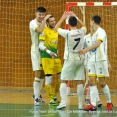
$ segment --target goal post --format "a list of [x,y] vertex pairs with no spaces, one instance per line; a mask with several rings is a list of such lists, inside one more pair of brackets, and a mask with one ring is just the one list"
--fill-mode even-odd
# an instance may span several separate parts
[[[79,14],[81,16],[83,21],[86,25],[89,32],[89,17],[90,19],[92,15],[97,14],[101,16],[102,20],[101,26],[106,30],[107,34],[109,40],[108,41],[109,46],[108,49],[108,53],[110,60],[111,65],[116,69],[113,70],[117,70],[117,69],[113,63],[115,63],[117,62],[114,58],[114,53],[112,53],[115,49],[113,45],[113,43],[117,37],[116,33],[117,31],[117,26],[115,22],[117,21],[117,13],[116,15],[117,7],[117,2],[66,2],[66,11],[71,11],[71,10],[75,12],[77,16],[77,13],[79,18]],[[115,91],[114,86],[116,86],[117,80],[113,78],[117,77],[116,76],[116,71],[113,75],[112,71],[110,74],[110,78],[107,78],[107,82],[109,85],[112,92]],[[74,82],[76,81],[68,81],[68,86],[67,84],[68,91],[68,95],[75,95],[77,92],[76,85],[78,85]],[[66,29],[69,29],[68,20],[67,18],[66,23]],[[115,36],[114,34],[115,31]],[[82,13],[82,17],[81,15]],[[111,78],[112,76],[112,80]]]

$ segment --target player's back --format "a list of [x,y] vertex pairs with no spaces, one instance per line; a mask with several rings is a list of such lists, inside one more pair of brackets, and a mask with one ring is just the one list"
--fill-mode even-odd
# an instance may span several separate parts
[[81,49],[83,49],[84,45],[84,36],[83,32],[79,29],[75,30],[72,30],[68,32],[67,37],[68,38],[67,41],[67,45],[69,50],[67,51],[73,52],[77,52]]

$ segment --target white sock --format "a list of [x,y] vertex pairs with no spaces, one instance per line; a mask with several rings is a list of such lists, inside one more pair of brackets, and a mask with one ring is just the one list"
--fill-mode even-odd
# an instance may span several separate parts
[[67,91],[67,87],[66,83],[61,83],[60,88],[60,90],[61,102],[63,101],[66,102]]
[[90,85],[88,89],[88,94],[86,95],[86,99],[90,99]]
[[97,90],[97,97],[96,98],[97,102],[100,101],[98,89]]
[[44,79],[40,79],[40,91],[41,91],[43,84]]
[[34,91],[35,99],[39,97],[40,96],[39,91],[40,93],[40,82],[34,81],[33,85]]
[[44,79],[40,79],[39,90],[39,98],[41,94],[41,91],[43,84]]
[[97,92],[97,87],[95,86],[90,86],[90,91],[91,103],[93,106],[96,106],[96,102]]
[[83,97],[84,91],[83,84],[79,84],[81,85],[77,85],[77,89],[78,99],[79,107],[83,107]]
[[110,91],[108,85],[106,85],[103,89],[104,94],[106,98],[107,102],[111,103],[111,97],[110,99],[111,95],[110,97]]

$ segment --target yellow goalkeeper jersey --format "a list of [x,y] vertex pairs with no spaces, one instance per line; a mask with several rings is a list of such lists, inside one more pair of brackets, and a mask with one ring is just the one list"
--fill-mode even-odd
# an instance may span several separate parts
[[[43,30],[43,32],[44,33],[40,34],[39,39],[40,41],[44,41],[44,46],[49,50],[57,54],[57,50],[58,38],[58,32],[53,30],[54,29],[51,29],[47,27]],[[41,57],[44,58],[51,58],[51,56],[47,53],[44,51],[41,52]]]

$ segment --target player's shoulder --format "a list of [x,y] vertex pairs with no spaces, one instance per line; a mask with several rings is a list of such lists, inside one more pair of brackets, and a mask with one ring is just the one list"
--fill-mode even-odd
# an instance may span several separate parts
[[34,19],[30,21],[30,24],[35,23],[36,23],[36,20]]
[[52,31],[47,27],[46,26],[43,30],[44,34],[45,33]]
[[106,33],[104,29],[100,27],[98,29],[99,34],[100,33]]
[[90,38],[90,33],[86,35],[85,34],[84,39]]

